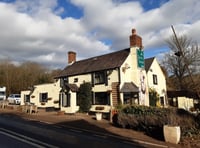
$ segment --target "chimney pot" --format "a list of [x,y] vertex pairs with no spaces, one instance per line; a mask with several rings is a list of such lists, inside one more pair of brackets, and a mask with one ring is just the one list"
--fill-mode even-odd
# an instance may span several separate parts
[[135,35],[136,35],[136,29],[133,28],[132,30],[132,34]]

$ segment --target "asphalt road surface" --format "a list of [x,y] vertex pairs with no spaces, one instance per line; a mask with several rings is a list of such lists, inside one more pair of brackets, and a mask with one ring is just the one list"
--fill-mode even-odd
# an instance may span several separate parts
[[149,147],[132,141],[128,141],[120,138],[121,137],[115,137],[105,136],[105,134],[99,134],[97,135],[93,133],[80,131],[81,130],[69,129],[56,125],[51,125],[43,123],[36,121],[30,121],[26,120],[10,115],[6,115],[0,114],[0,147],[3,148],[30,148],[44,148],[42,147],[54,148],[61,147],[66,148],[70,147],[71,148],[77,147],[100,148],[113,148],[111,147],[118,148],[131,148]]

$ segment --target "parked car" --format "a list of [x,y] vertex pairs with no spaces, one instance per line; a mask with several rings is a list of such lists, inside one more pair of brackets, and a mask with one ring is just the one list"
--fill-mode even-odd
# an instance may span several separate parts
[[7,99],[10,104],[20,104],[21,102],[21,98],[20,94],[13,94],[9,95]]

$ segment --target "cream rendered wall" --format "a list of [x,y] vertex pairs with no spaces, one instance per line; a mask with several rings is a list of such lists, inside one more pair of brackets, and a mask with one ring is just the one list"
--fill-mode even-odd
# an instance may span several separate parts
[[[99,85],[94,85],[94,87],[92,89],[93,92],[104,92],[112,90],[112,82],[117,82],[119,81],[118,74],[118,69],[112,69],[114,70],[110,70],[106,73],[108,73],[108,85],[106,86],[105,84]],[[91,74],[85,74],[81,75],[73,76],[69,77],[69,83],[72,84],[76,84],[79,88],[81,84],[85,82],[90,82],[91,84],[92,77],[91,79]],[[69,107],[61,107],[61,110],[65,111],[67,113],[73,113],[77,111],[78,111],[79,107],[79,106],[76,105],[76,93],[70,91],[71,97],[71,106]],[[112,96],[110,93],[110,101],[112,105]],[[78,79],[78,82],[74,82],[75,77],[76,78]]]
[[129,55],[125,61],[120,68],[121,83],[121,87],[122,86],[124,82],[131,82],[131,81],[135,83],[138,87],[139,83],[139,79],[138,81],[139,74],[139,70],[137,66],[137,56],[136,51],[137,47],[133,47],[130,49],[130,53]]
[[79,106],[77,106],[77,104],[76,99],[77,101],[76,97],[76,93],[71,91],[69,93],[71,94],[70,105],[70,107],[63,107],[62,104],[60,110],[63,111],[65,111],[65,113],[75,113],[79,110]]
[[[114,70],[109,70],[108,80],[108,84],[106,87],[105,84],[100,85],[96,85],[93,87],[93,91],[96,92],[101,92],[105,91],[112,90],[112,82],[117,82],[119,81],[118,74],[118,69],[112,69]],[[91,74],[83,74],[85,75],[81,75],[73,76],[69,77],[69,83],[72,84],[76,84],[79,88],[80,84],[82,84],[84,82],[90,82],[91,84]],[[78,78],[78,82],[75,83],[74,80],[76,78]]]
[[[140,90],[141,88],[141,83],[140,78],[142,74],[145,78],[145,82],[146,92],[144,97],[145,97],[144,103],[143,105],[149,106],[149,99],[147,83],[147,76],[145,70],[141,68],[138,68],[137,57],[137,51],[138,47],[131,47],[130,49],[130,53],[126,60],[125,61],[120,68],[120,73],[121,79],[120,90],[121,88],[125,82],[132,82],[136,84],[139,88]],[[123,103],[123,96],[124,95],[120,94],[121,100]],[[138,94],[140,95],[139,97],[141,98],[141,93]]]
[[[65,113],[74,113],[78,111],[79,110],[79,106],[77,104],[77,97],[76,92],[72,92],[71,89],[69,93],[71,94],[70,102],[70,106],[68,107],[63,107],[61,104],[61,111],[65,111]],[[67,79],[69,79],[69,84],[76,84],[78,87],[85,82],[90,82],[91,84],[91,74],[83,74],[81,75],[71,76]],[[78,79],[78,81],[76,82],[73,81],[76,79]]]
[[[148,83],[149,88],[153,88],[159,93],[160,97],[163,96],[163,97],[166,98],[166,92],[167,92],[166,87],[166,79],[164,74],[159,65],[159,64],[156,59],[154,59],[150,68],[148,72],[147,71]],[[157,80],[158,84],[157,85],[153,84],[153,74],[157,75]],[[165,99],[164,99],[164,104],[166,104],[166,99]]]
[[25,105],[25,95],[29,95],[31,91],[29,90],[24,90],[26,91],[21,91],[21,101],[20,105]]
[[[85,82],[91,82],[91,74],[82,74],[84,75],[70,76],[69,79],[69,83],[72,84],[76,84],[79,88],[80,84],[83,84]],[[74,82],[75,77],[76,78],[78,78],[78,82]]]
[[[110,70],[107,72],[108,76],[108,85],[106,86],[105,84],[99,85],[94,85],[94,87],[92,89],[93,92],[102,92],[111,91],[112,89],[112,83],[115,82],[119,82],[119,74],[118,69],[112,69],[114,70]],[[113,101],[112,97],[112,93],[110,93],[110,106],[114,105],[113,104],[112,99]],[[91,109],[95,108],[95,104],[94,106],[93,104]],[[105,104],[104,107],[106,106]]]
[[192,107],[194,107],[194,103],[192,98],[182,97],[178,97],[177,101],[178,99],[178,108],[181,108],[190,111],[188,110]]
[[[30,103],[33,103],[39,107],[45,108],[46,107],[52,107],[59,108],[59,104],[57,102],[55,105],[54,101],[58,101],[59,99],[59,93],[61,88],[60,87],[60,81],[58,80],[57,82],[53,83],[37,85],[34,86],[35,88],[33,92],[30,97]],[[49,100],[44,104],[46,105],[41,105],[40,99],[39,96],[40,98],[40,93],[48,93],[48,96]]]

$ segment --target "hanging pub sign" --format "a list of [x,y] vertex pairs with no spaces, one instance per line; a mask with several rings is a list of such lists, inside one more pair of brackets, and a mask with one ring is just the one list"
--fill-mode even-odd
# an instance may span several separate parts
[[138,67],[140,68],[144,68],[144,51],[140,49],[137,49],[137,59]]

